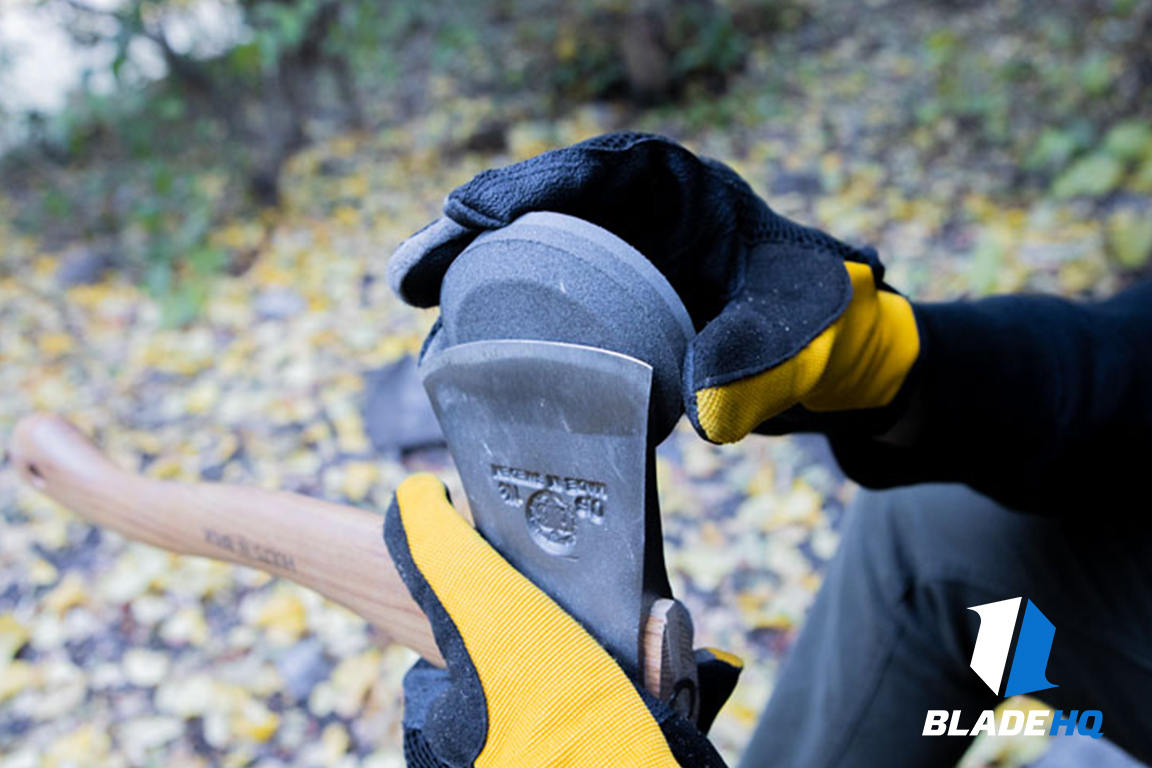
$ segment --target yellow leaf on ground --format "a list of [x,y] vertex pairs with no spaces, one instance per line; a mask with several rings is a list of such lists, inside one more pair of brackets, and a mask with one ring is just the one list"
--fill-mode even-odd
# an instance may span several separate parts
[[369,650],[342,660],[331,675],[330,681],[336,693],[335,712],[344,717],[353,717],[358,713],[368,692],[379,676],[381,653],[376,649]]
[[206,413],[212,409],[219,399],[219,387],[214,381],[203,381],[198,383],[188,391],[184,404],[188,413],[198,415]]
[[343,468],[343,477],[342,490],[343,494],[348,500],[356,502],[363,500],[367,495],[379,475],[378,467],[373,463],[361,461],[347,463]]
[[27,688],[40,684],[41,679],[41,673],[33,664],[20,660],[9,661],[6,665],[0,666],[0,704]]
[[41,605],[45,610],[57,615],[62,615],[72,608],[82,604],[88,599],[88,589],[83,578],[74,573],[69,573],[60,584],[43,598]]
[[266,630],[270,640],[277,644],[286,645],[297,641],[305,632],[307,617],[305,607],[296,595],[284,588],[275,592],[264,604],[257,615],[255,622],[256,626]]
[[160,631],[160,636],[167,644],[178,645],[186,643],[197,646],[202,646],[207,640],[210,633],[202,612],[199,608],[189,606],[179,610],[164,623]]
[[90,724],[85,724],[56,741],[46,752],[42,764],[43,768],[95,768],[106,764],[112,744],[107,731]]
[[52,332],[42,336],[39,341],[39,348],[42,354],[48,357],[56,357],[71,352],[74,347],[74,340],[72,336],[66,333],[60,332]]
[[1108,241],[1112,253],[1122,266],[1128,269],[1138,269],[1147,264],[1152,257],[1152,218],[1147,215],[1137,215],[1130,211],[1123,211],[1112,216],[1108,222]]
[[10,660],[29,639],[30,633],[29,629],[10,614],[0,615],[0,665]]
[[261,743],[268,741],[276,731],[279,726],[279,716],[257,700],[249,698],[240,705],[235,713],[231,724],[234,733],[240,738]]

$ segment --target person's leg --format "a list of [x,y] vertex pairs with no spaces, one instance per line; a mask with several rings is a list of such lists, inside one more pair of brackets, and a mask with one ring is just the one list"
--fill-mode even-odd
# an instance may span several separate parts
[[1152,759],[1152,730],[1146,727],[1152,688],[1152,539],[1137,532],[1095,534],[1087,529],[1011,512],[961,486],[922,486],[878,493],[862,492],[851,512],[840,548],[741,763],[744,768],[779,766],[814,768],[945,766],[954,764],[970,744],[967,738],[922,736],[927,709],[963,710],[968,728],[982,710],[994,708],[1000,700],[969,667],[980,617],[968,607],[1015,597],[1030,598],[1056,626],[1047,678],[1060,687],[1034,694],[1060,709],[1102,710],[1105,735],[1143,760]]

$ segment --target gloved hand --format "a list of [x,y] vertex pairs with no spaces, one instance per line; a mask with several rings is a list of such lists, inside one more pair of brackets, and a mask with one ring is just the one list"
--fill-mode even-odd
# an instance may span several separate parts
[[884,269],[873,249],[857,249],[778,215],[731,169],[658,136],[624,133],[602,136],[501,169],[485,171],[449,194],[442,217],[411,237],[394,254],[388,268],[390,286],[407,302],[424,308],[438,303],[441,280],[454,258],[482,231],[505,226],[527,211],[548,210],[578,216],[613,232],[649,258],[669,280],[686,306],[699,333],[688,349],[683,384],[685,410],[699,433],[712,442],[733,442],[754,429],[774,433],[801,430],[830,430],[849,423],[880,432],[895,420],[892,405],[919,355],[919,335],[911,305],[883,281]]
[[[605,650],[568,614],[504,560],[451,506],[444,486],[431,474],[417,474],[402,482],[385,517],[384,539],[403,581],[429,619],[448,669],[440,670],[421,660],[405,677],[405,756],[412,768],[579,766],[723,766],[724,762],[698,729],[644,692],[639,691]],[[707,655],[701,669],[701,718],[709,723],[734,686],[739,669],[725,661],[734,657]]]

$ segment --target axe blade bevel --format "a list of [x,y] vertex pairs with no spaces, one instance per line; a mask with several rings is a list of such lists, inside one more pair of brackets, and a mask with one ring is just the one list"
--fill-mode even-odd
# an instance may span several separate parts
[[646,504],[654,500],[648,430],[653,371],[647,364],[622,354],[574,344],[517,340],[476,341],[435,351],[424,359],[419,370],[458,470],[477,529],[515,567],[572,615],[611,653],[633,679],[640,680],[642,631],[651,604],[667,590],[657,517],[654,534],[646,517]]

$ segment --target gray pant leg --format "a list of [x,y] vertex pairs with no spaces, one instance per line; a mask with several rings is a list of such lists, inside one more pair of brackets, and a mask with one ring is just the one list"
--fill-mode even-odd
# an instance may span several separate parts
[[[980,624],[978,615],[967,607],[1015,597],[1030,598],[1057,627],[1046,677],[1059,687],[1034,694],[1055,708],[1103,711],[1105,735],[1142,760],[1152,758],[1152,539],[1142,530],[1095,532],[1093,511],[1085,510],[1085,522],[1071,525],[1010,512],[963,486],[929,485],[877,493],[862,492],[850,513],[842,543],[741,763],[742,768],[850,768],[954,765],[970,744],[967,738],[921,736],[927,709],[964,710],[968,728],[983,709],[993,709],[1000,701],[968,666]],[[1114,518],[1116,511],[1100,510],[1096,519]]]

